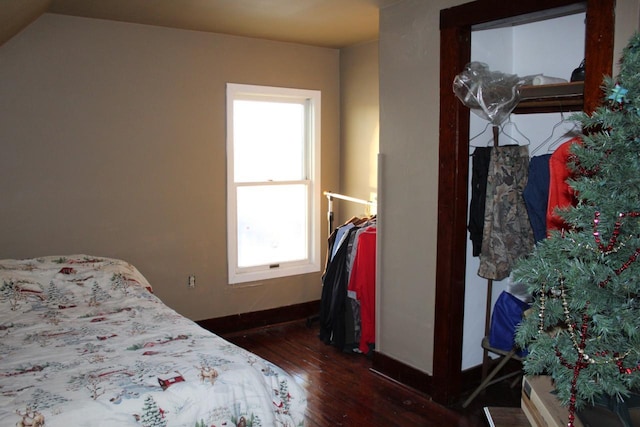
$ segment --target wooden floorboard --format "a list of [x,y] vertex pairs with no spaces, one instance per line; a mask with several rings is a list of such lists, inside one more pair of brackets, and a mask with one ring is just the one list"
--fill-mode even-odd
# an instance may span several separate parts
[[318,323],[309,326],[303,321],[289,323],[222,335],[226,339],[260,356],[281,367],[294,377],[306,390],[308,403],[305,423],[306,427],[347,426],[366,426],[481,427],[486,426],[482,409],[485,404],[493,406],[516,406],[519,402],[519,390],[496,389],[479,396],[469,408],[463,409],[459,405],[448,408],[432,401],[430,397],[377,374],[371,370],[371,361],[362,354],[344,353],[332,346],[324,344],[318,337]]

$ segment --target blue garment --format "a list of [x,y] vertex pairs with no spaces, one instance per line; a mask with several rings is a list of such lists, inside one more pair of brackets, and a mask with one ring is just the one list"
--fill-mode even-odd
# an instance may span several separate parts
[[340,246],[341,246],[345,239],[347,231],[354,227],[354,223],[348,223],[337,228],[335,242],[332,251],[331,255],[331,259],[334,258]]
[[546,217],[549,193],[550,178],[549,161],[552,154],[546,154],[531,158],[529,164],[529,175],[527,184],[523,192],[523,198],[524,198],[535,241],[537,242],[546,238],[547,232]]
[[[529,308],[529,304],[522,301],[507,291],[502,291],[497,300],[493,308],[490,327],[489,338],[489,342],[490,346],[505,351],[509,351],[513,349],[516,344],[514,339],[518,325],[522,322],[523,312]],[[527,353],[521,349],[518,353],[521,357]]]

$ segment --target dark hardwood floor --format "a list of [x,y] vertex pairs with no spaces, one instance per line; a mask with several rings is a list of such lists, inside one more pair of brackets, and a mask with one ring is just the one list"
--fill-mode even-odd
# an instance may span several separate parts
[[318,337],[318,323],[308,327],[304,320],[222,335],[226,339],[251,351],[283,368],[297,379],[307,390],[308,404],[305,426],[406,426],[441,427],[459,426],[464,427],[486,426],[482,407],[487,406],[520,406],[520,387],[511,388],[508,381],[490,387],[473,401],[467,409],[462,409],[461,401],[449,408],[433,402],[430,397],[386,378],[371,371],[371,361],[361,354],[346,354],[329,345],[325,345]]

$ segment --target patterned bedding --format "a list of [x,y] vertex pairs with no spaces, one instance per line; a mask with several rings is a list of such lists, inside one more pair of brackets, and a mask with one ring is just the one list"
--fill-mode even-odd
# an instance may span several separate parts
[[53,427],[100,426],[137,427],[176,426],[303,426],[306,397],[301,387],[279,368],[265,360],[203,329],[166,306],[151,291],[151,286],[134,266],[119,260],[78,255],[66,257],[49,257],[27,260],[0,260],[0,426],[40,426]]

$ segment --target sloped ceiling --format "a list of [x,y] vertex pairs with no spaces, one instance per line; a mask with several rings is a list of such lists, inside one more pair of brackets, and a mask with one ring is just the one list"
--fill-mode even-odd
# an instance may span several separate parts
[[44,12],[86,17],[235,35],[314,45],[335,48],[339,48],[377,39],[379,10],[400,0],[0,0],[0,44],[11,38]]
[[51,0],[0,0],[0,46],[36,19],[50,7]]

